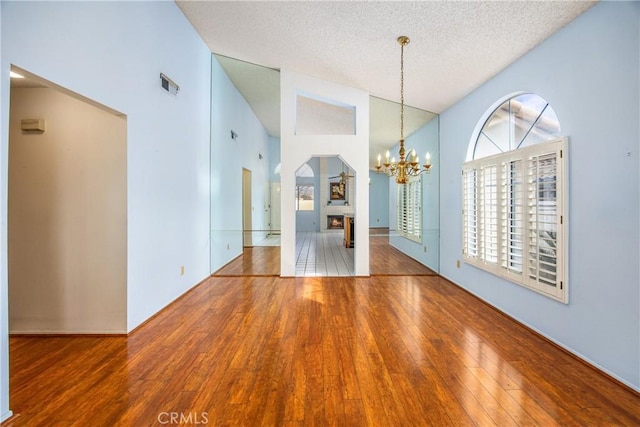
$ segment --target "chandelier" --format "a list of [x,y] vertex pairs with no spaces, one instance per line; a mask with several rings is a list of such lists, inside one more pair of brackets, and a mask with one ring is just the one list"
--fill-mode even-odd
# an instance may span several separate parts
[[419,164],[419,158],[414,148],[409,154],[409,158],[407,158],[404,143],[404,48],[411,40],[406,36],[400,36],[397,40],[401,47],[400,76],[400,97],[401,101],[400,110],[400,137],[399,160],[397,163],[395,157],[390,158],[390,154],[388,150],[386,151],[385,162],[381,164],[381,156],[379,153],[377,157],[376,173],[384,173],[390,177],[395,176],[396,183],[401,184],[405,184],[409,182],[409,178],[420,175],[425,172],[430,173],[431,164],[430,161],[430,153],[426,152],[425,161],[421,168]]

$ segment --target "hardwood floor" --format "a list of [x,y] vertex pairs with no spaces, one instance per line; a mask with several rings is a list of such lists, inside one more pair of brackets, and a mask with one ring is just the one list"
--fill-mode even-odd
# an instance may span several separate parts
[[11,407],[18,416],[5,426],[143,426],[175,424],[189,425],[272,426],[294,425],[389,426],[493,426],[538,425],[543,426],[640,425],[640,396],[622,387],[491,308],[439,276],[374,277],[366,278],[211,277],[127,337],[10,337]]
[[388,236],[380,236],[370,235],[370,275],[395,275],[399,276],[414,275],[437,275],[437,273],[415,260],[408,257],[398,250],[388,244]]
[[[353,275],[353,250],[343,247],[341,233],[298,233],[296,248],[296,276],[348,276]],[[408,257],[388,244],[388,230],[379,230],[373,229],[370,238],[370,275],[397,275],[401,276],[412,275],[438,275],[435,271]],[[255,246],[244,249],[243,254],[216,272],[215,276],[280,276],[280,246]]]
[[216,276],[280,276],[280,246],[256,246],[254,247],[244,247],[242,255],[236,258],[216,272],[215,273]]

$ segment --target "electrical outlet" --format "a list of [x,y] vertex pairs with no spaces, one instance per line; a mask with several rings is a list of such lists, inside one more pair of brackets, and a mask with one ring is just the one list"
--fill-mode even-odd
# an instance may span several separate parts
[[230,246],[228,243],[227,245],[227,250],[231,249],[230,248]]
[[180,275],[184,275],[185,273],[185,268],[186,267],[182,266],[180,268]]
[[460,268],[460,260],[457,260],[456,263],[456,267],[459,268]]
[[423,249],[426,254],[427,250],[427,248],[426,244],[423,248]]

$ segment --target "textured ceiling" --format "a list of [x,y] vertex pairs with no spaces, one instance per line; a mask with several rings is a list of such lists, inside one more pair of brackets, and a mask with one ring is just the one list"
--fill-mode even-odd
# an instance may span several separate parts
[[276,69],[287,69],[368,91],[375,97],[399,101],[399,47],[395,39],[400,35],[408,35],[412,40],[405,50],[406,104],[438,113],[443,111],[593,5],[593,2],[573,1],[454,2],[436,1],[417,2],[319,1],[274,2],[266,1],[177,1],[178,5],[214,53]]
[[[220,59],[224,56],[237,59],[236,64],[221,59],[222,65],[248,101],[271,135],[279,135],[279,111],[273,111],[274,96],[279,96],[277,70],[286,69],[364,90],[377,98],[399,102],[399,64],[400,48],[396,41],[399,35],[408,35],[412,41],[405,49],[405,103],[421,109],[440,113],[516,60],[595,3],[582,1],[459,1],[383,2],[361,1],[177,1],[178,5],[209,47]],[[385,128],[398,132],[398,118],[394,118]],[[261,71],[250,64],[256,64],[272,70]],[[412,132],[405,127],[407,136]]]

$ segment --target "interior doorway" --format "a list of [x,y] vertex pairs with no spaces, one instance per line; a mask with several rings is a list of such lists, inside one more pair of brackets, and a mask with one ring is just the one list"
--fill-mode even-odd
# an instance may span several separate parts
[[11,78],[8,172],[8,252],[9,333],[14,334],[101,334],[126,333],[127,225],[127,119],[124,115],[16,67],[11,70],[20,76]]
[[243,232],[243,247],[253,247],[253,242],[252,233],[253,235],[252,218],[253,209],[252,202],[252,172],[244,167],[242,170],[242,192]]
[[270,192],[270,234],[279,236],[281,232],[281,182],[272,182]]
[[[352,230],[355,211],[355,171],[338,156],[312,157],[296,171],[296,258],[295,275],[308,277],[327,276],[353,276],[355,272],[355,255]],[[301,190],[311,188],[308,192]]]

